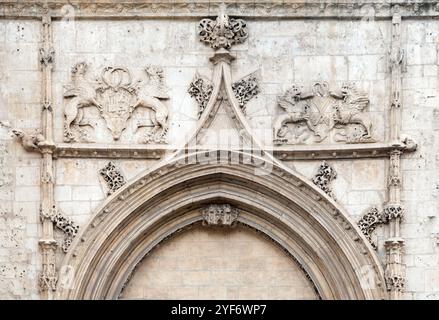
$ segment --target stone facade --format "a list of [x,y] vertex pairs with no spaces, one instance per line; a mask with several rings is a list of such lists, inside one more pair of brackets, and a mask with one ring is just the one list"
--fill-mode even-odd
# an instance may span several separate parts
[[[301,207],[306,195],[318,206],[336,208],[333,221],[322,227],[338,234],[332,223],[347,223],[357,244],[377,263],[373,272],[383,283],[384,299],[439,299],[439,178],[438,174],[439,86],[439,7],[431,1],[390,4],[386,1],[375,1],[362,5],[349,1],[322,1],[297,4],[287,1],[209,1],[139,2],[95,1],[81,0],[72,5],[51,1],[0,2],[0,299],[50,299],[69,296],[60,289],[69,290],[69,267],[79,265],[93,230],[118,220],[120,202],[126,202],[127,216],[136,216],[136,191],[159,197],[184,191],[169,188],[165,172],[179,169],[178,158],[181,148],[204,155],[193,165],[208,170],[206,150],[231,149],[246,154],[251,147],[269,167],[268,181],[276,181],[281,176],[305,194],[294,203]],[[308,265],[287,241],[297,240],[294,234],[275,234],[278,246],[268,247],[257,233],[242,229],[241,223],[263,230],[257,219],[264,215],[212,188],[212,198],[200,201],[199,208],[226,204],[236,216],[205,221],[203,228],[190,228],[181,235],[170,237],[171,227],[165,244],[148,255],[144,250],[133,261],[131,278],[121,298],[167,298],[159,287],[148,292],[148,268],[154,269],[178,247],[187,251],[187,238],[199,237],[208,246],[223,246],[226,239],[266,248],[273,260],[284,261],[294,287],[269,297],[245,295],[247,283],[230,291],[210,277],[207,286],[181,286],[181,294],[197,298],[316,298],[312,285],[318,286],[319,276],[310,271],[310,281],[301,273]],[[288,220],[288,213],[279,211],[281,204],[270,201],[270,224],[279,215]],[[162,276],[172,278],[177,270],[169,261]],[[121,291],[128,275],[119,276],[113,292]],[[219,168],[218,178],[206,179],[207,186],[223,179]],[[193,212],[193,207],[181,205],[175,212]],[[86,275],[85,269],[76,268],[75,279]],[[206,269],[200,268],[194,282],[201,281]],[[146,191],[156,178],[161,181],[154,190]],[[179,188],[189,188],[192,175]],[[193,191],[194,205],[201,195]],[[191,171],[183,166],[181,177]],[[193,213],[201,222],[203,212]],[[219,259],[235,259],[224,253]],[[310,223],[304,215],[297,221]],[[223,221],[220,226],[206,221]],[[375,219],[371,228],[371,207]],[[271,286],[266,278],[263,287]]]
[[[165,243],[138,265],[135,273],[122,293],[121,299],[277,299],[314,299],[318,298],[314,288],[300,268],[282,250],[253,231],[240,227],[236,228],[232,231],[223,229],[211,231],[205,228],[195,227],[180,234]],[[189,250],[193,254],[185,255]]]

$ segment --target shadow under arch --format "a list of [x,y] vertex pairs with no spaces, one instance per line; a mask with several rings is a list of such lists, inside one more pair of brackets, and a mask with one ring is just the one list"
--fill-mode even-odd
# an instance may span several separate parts
[[[159,243],[176,232],[203,219],[199,209],[211,203],[228,203],[239,209],[238,222],[249,226],[267,235],[294,257],[309,276],[322,299],[386,299],[383,270],[373,249],[356,225],[336,202],[306,179],[282,164],[241,152],[229,151],[227,159],[221,159],[215,163],[196,160],[202,152],[188,154],[163,161],[145,172],[107,199],[76,238],[62,263],[62,267],[70,271],[67,275],[71,282],[61,279],[57,295],[57,299],[116,299],[136,265]],[[232,157],[241,159],[238,163],[229,163]],[[261,163],[266,165],[265,175],[260,168]]]

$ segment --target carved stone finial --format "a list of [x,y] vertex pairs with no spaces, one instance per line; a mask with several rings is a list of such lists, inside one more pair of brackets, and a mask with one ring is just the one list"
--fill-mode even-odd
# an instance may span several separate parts
[[106,166],[99,171],[99,173],[103,178],[107,184],[108,186],[108,190],[107,195],[111,195],[112,194],[122,187],[122,186],[126,184],[126,181],[123,175],[113,162],[109,162]]
[[224,226],[234,226],[237,222],[237,220],[239,213],[237,208],[235,208],[228,204],[212,204],[201,210],[203,218],[203,225]]
[[249,75],[232,84],[232,88],[236,98],[237,99],[242,110],[245,114],[245,104],[249,101],[254,97],[259,94],[260,90],[257,79],[256,75],[253,73]]
[[335,198],[329,185],[331,181],[335,179],[337,175],[334,169],[325,161],[323,161],[323,163],[319,166],[318,171],[314,178],[312,179],[313,183],[335,200]]
[[199,107],[197,116],[199,120],[201,116],[208,103],[213,90],[213,86],[210,81],[202,77],[197,73],[196,73],[188,89],[188,94],[192,97],[197,101]]
[[226,14],[222,13],[215,20],[209,19],[202,19],[199,24],[198,29],[198,33],[200,37],[200,41],[204,42],[214,49],[216,50],[222,48],[229,50],[233,44],[243,43],[248,37],[248,32],[245,20],[229,18]]

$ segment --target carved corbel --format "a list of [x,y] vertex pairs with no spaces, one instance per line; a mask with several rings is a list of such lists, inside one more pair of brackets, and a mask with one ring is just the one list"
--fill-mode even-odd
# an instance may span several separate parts
[[42,134],[40,130],[37,129],[30,133],[28,133],[22,130],[18,129],[13,129],[12,132],[19,140],[25,150],[30,152],[35,151],[41,151],[41,145],[45,142],[45,138]]
[[402,219],[404,215],[404,209],[402,205],[398,203],[388,203],[384,206],[383,213],[385,221],[390,221],[397,218]]

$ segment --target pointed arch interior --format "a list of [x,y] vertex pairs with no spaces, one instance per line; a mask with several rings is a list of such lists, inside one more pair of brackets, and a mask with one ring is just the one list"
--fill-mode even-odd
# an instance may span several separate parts
[[[187,154],[164,161],[149,170],[108,198],[74,242],[62,265],[69,273],[70,282],[60,278],[60,283],[69,283],[57,293],[59,299],[116,299],[136,265],[159,243],[176,232],[203,219],[199,210],[210,203],[228,203],[239,209],[238,222],[254,228],[269,237],[295,258],[307,273],[323,299],[385,299],[383,271],[374,251],[364,236],[339,205],[320,190],[296,173],[278,163],[249,154],[227,151],[227,158],[219,159],[216,163],[200,161],[202,153]],[[231,159],[242,159],[237,163],[231,163]],[[265,169],[256,168],[262,163]]]

